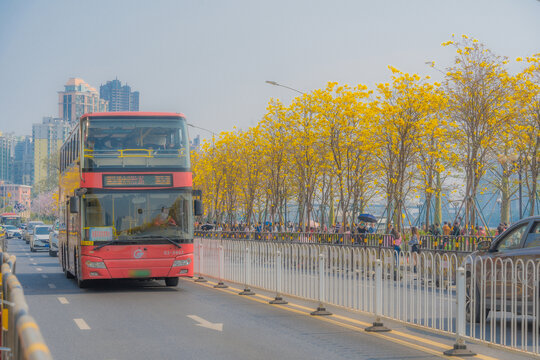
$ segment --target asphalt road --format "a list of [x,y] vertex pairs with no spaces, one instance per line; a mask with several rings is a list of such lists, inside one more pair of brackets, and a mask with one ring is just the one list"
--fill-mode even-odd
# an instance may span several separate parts
[[49,257],[48,253],[31,253],[28,246],[22,240],[10,239],[8,252],[17,256],[16,274],[23,286],[28,304],[55,359],[268,359],[422,359],[439,358],[434,354],[330,322],[323,321],[300,312],[294,312],[235,294],[194,283],[190,280],[181,281],[177,288],[166,288],[162,282],[116,281],[98,283],[88,289],[79,289],[74,281],[65,278],[56,258]]

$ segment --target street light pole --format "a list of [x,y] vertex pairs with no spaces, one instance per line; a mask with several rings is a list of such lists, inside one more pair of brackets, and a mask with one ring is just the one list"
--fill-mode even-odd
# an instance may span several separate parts
[[212,131],[195,125],[190,123],[188,123],[186,124],[190,127],[196,128],[201,130],[206,131],[210,133],[214,136],[216,136],[216,134]]
[[290,90],[294,91],[303,95],[305,94],[305,93],[301,91],[285,85],[280,84],[274,81],[271,81],[267,80],[265,82],[271,85],[277,86],[289,89]]
[[[270,85],[282,87],[296,92],[300,94],[304,95],[305,93],[301,91],[291,87],[284,85],[278,83],[274,81],[266,80],[265,82]],[[285,198],[285,226],[287,226],[287,198]]]
[[520,162],[518,164],[519,168],[518,176],[519,182],[519,217],[520,221],[523,217],[522,200],[522,170],[521,157],[518,161]]

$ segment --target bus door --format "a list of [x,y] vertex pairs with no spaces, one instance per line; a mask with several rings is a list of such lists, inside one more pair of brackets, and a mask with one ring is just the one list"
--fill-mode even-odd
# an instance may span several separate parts
[[[70,197],[67,203],[66,220],[66,234],[67,254],[71,254],[66,258],[68,267],[74,266],[74,262],[73,262],[78,242],[77,229],[77,217],[80,210],[79,207],[79,198],[75,196],[74,197]],[[77,271],[74,267],[73,271]]]
[[71,269],[71,262],[72,256],[68,255],[71,253],[70,248],[69,239],[70,227],[71,229],[70,222],[70,216],[71,218],[70,209],[70,202],[69,198],[66,204],[66,211],[64,211],[65,217],[64,221],[65,225],[64,227],[65,229],[65,247],[63,251],[64,261],[65,264],[67,269]]

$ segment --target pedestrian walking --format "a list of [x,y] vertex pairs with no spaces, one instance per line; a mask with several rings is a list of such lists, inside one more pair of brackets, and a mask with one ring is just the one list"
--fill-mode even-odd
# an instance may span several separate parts
[[401,245],[402,241],[401,234],[398,230],[394,229],[392,229],[392,235],[394,247],[395,262],[394,273],[394,280],[397,280],[398,276],[397,275],[397,270],[400,265],[399,262],[399,258],[401,250]]
[[417,273],[417,260],[419,252],[419,246],[420,244],[419,239],[418,230],[416,227],[412,227],[411,230],[411,238],[408,244],[409,244],[410,249],[412,257],[413,257],[414,267],[413,269],[414,273]]
[[367,233],[368,231],[363,221],[357,229],[357,231],[359,235],[359,241],[360,243],[364,243],[367,236]]
[[401,234],[398,230],[394,229],[392,229],[392,233],[393,239],[394,249],[396,256],[396,262],[398,261],[399,255],[401,251],[401,245],[402,241]]

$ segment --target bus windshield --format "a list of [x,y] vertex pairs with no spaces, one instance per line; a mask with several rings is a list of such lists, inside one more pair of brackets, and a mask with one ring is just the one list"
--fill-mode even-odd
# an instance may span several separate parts
[[88,170],[101,168],[189,168],[189,145],[185,119],[180,117],[176,118],[135,118],[91,118],[83,124],[84,168]]
[[131,241],[139,239],[144,239],[148,242],[162,241],[168,239],[175,241],[189,242],[193,240],[193,208],[191,191],[181,190],[154,190],[150,191],[118,191],[86,194],[83,201],[83,211],[85,235],[85,240],[97,242],[114,240],[123,241]]

